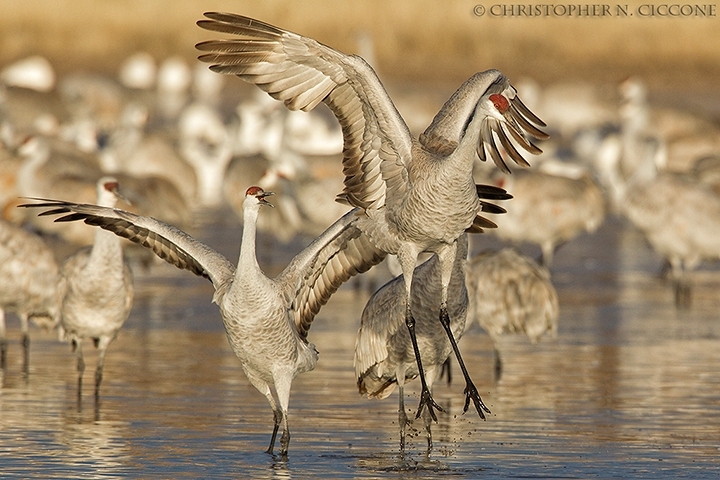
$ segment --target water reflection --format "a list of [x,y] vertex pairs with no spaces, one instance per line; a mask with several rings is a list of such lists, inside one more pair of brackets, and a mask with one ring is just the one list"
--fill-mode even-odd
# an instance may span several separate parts
[[[208,282],[168,267],[136,273],[137,299],[130,319],[108,351],[104,383],[97,413],[86,391],[84,409],[76,410],[75,360],[67,344],[58,343],[53,334],[33,330],[29,375],[23,376],[19,349],[10,349],[0,392],[0,457],[4,477],[26,477],[31,473],[47,478],[87,477],[244,478],[430,478],[444,475],[498,478],[527,476],[673,478],[677,477],[710,478],[720,473],[716,460],[720,452],[720,324],[717,320],[718,276],[712,269],[701,271],[692,310],[675,311],[668,286],[652,274],[660,263],[622,223],[610,222],[595,236],[567,245],[557,253],[553,274],[560,296],[561,314],[558,338],[531,346],[524,337],[505,337],[505,372],[499,383],[493,383],[491,342],[476,325],[459,343],[474,381],[493,414],[485,421],[463,411],[462,385],[436,382],[436,398],[447,411],[434,427],[435,449],[427,458],[421,421],[411,427],[405,460],[398,456],[397,399],[367,400],[357,393],[351,357],[359,315],[367,296],[357,297],[352,288],[343,288],[322,311],[310,333],[321,354],[317,369],[295,379],[290,420],[293,441],[287,463],[264,453],[271,433],[272,417],[264,398],[248,383],[228,345]],[[417,406],[417,382],[407,386],[408,405]],[[618,253],[629,247],[633,254]]]

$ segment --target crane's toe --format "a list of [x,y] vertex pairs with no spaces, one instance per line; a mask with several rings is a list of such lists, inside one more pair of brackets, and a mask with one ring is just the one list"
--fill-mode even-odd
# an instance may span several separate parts
[[437,417],[435,411],[435,409],[442,412],[446,411],[438,404],[434,400],[430,391],[426,386],[421,393],[421,397],[417,413],[415,419],[420,418],[423,412],[424,408],[427,407],[429,415],[430,415],[433,421],[437,422]]
[[464,391],[466,397],[463,412],[464,413],[468,412],[470,401],[472,400],[478,413],[480,417],[484,420],[486,419],[485,414],[486,413],[490,414],[491,412],[483,402],[475,386],[472,382],[468,382]]

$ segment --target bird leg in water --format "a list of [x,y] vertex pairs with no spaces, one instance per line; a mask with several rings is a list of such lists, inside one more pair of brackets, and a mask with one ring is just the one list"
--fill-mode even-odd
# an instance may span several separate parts
[[406,325],[409,331],[413,347],[419,375],[421,382],[421,397],[417,413],[415,419],[420,418],[421,415],[426,405],[430,415],[434,421],[437,421],[437,417],[434,410],[444,411],[434,400],[430,391],[427,385],[424,373],[415,331],[415,320],[412,315],[410,308],[410,303],[409,300],[406,304]]
[[21,342],[23,349],[23,373],[28,376],[29,370],[29,350],[30,340],[28,332],[24,332],[22,338]]
[[403,457],[404,456],[405,446],[406,426],[409,424],[405,410],[404,403],[404,386],[400,382],[400,378],[398,377],[399,408],[398,411],[399,414],[398,421],[400,433],[400,456]]
[[492,412],[486,407],[469,375],[452,332],[450,325],[450,319],[447,309],[447,305],[443,303],[440,309],[440,322],[444,328],[450,341],[463,374],[466,381],[466,386],[464,393],[466,396],[463,413],[467,412],[471,398],[473,401],[476,409],[480,417],[484,420],[486,419],[483,409],[487,414]]
[[103,375],[104,360],[107,348],[112,338],[106,337],[102,337],[98,339],[94,339],[95,345],[99,350],[98,361],[96,370],[95,375],[95,396],[97,401],[99,395],[100,385],[102,381]]
[[85,368],[85,363],[83,357],[81,343],[77,340],[73,338],[72,345],[73,350],[76,354],[77,358],[78,388],[77,396],[78,408],[79,409],[81,408],[82,396],[82,379]]
[[26,377],[29,373],[29,348],[30,344],[29,329],[29,319],[27,314],[20,315],[22,334],[21,344],[23,349],[23,372]]
[[270,443],[266,453],[273,455],[274,446],[279,428],[283,416],[281,411],[277,408],[273,407],[274,419],[274,425]]
[[449,387],[452,383],[452,381],[451,362],[449,356],[442,365],[439,377],[439,379],[441,379],[445,376],[447,376],[447,384]]
[[284,425],[283,433],[280,440],[281,448],[281,457],[286,460],[287,457],[290,439],[290,435],[287,420],[287,412],[283,416],[283,427]]
[[428,455],[431,453],[433,445],[432,441],[431,424],[431,419],[426,410],[423,416],[424,423],[427,435],[427,450],[426,454]]
[[494,363],[494,376],[495,374],[494,381],[498,382],[502,374],[503,366],[500,351],[496,348],[493,349]]

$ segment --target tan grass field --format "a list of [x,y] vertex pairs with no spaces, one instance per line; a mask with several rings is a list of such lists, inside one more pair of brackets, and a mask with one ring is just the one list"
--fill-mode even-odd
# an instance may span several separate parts
[[[642,1],[630,1],[625,8],[634,16],[621,18],[614,15],[617,4],[606,4],[613,15],[600,17],[493,16],[487,11],[499,2],[417,0],[413,1],[343,0],[256,1],[238,0],[33,0],[26,2],[0,1],[0,66],[34,52],[46,55],[61,74],[78,69],[108,73],[114,72],[126,56],[139,49],[148,50],[159,59],[171,54],[178,54],[190,60],[197,56],[193,46],[197,41],[215,37],[193,25],[206,10],[217,10],[246,14],[319,40],[345,52],[356,52],[359,32],[369,33],[375,41],[377,64],[381,77],[390,81],[458,83],[476,71],[497,67],[513,78],[531,76],[544,83],[566,80],[587,80],[599,83],[615,82],[632,74],[642,75],[652,88],[675,89],[687,86],[694,89],[712,89],[720,75],[720,21],[717,16],[669,18],[640,16],[637,11]],[[474,7],[479,4],[487,10],[481,18],[474,14]],[[565,8],[575,4],[557,4]]]

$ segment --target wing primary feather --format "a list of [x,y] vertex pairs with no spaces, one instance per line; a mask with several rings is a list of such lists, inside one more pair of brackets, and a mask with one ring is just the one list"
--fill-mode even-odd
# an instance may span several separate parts
[[476,184],[476,190],[477,194],[480,199],[497,200],[508,200],[514,197],[504,189],[493,185],[480,184]]
[[512,102],[510,105],[510,114],[527,133],[535,138],[539,140],[543,140],[549,138],[548,134],[540,130],[529,122],[517,109]]
[[501,144],[505,150],[515,163],[521,166],[530,167],[530,165],[525,159],[517,150],[512,144],[503,131],[501,125],[497,120],[493,120],[492,130],[496,133],[499,139]]
[[532,122],[541,127],[547,127],[546,123],[538,117],[522,102],[517,94],[511,103],[516,107],[517,111],[526,117]]

